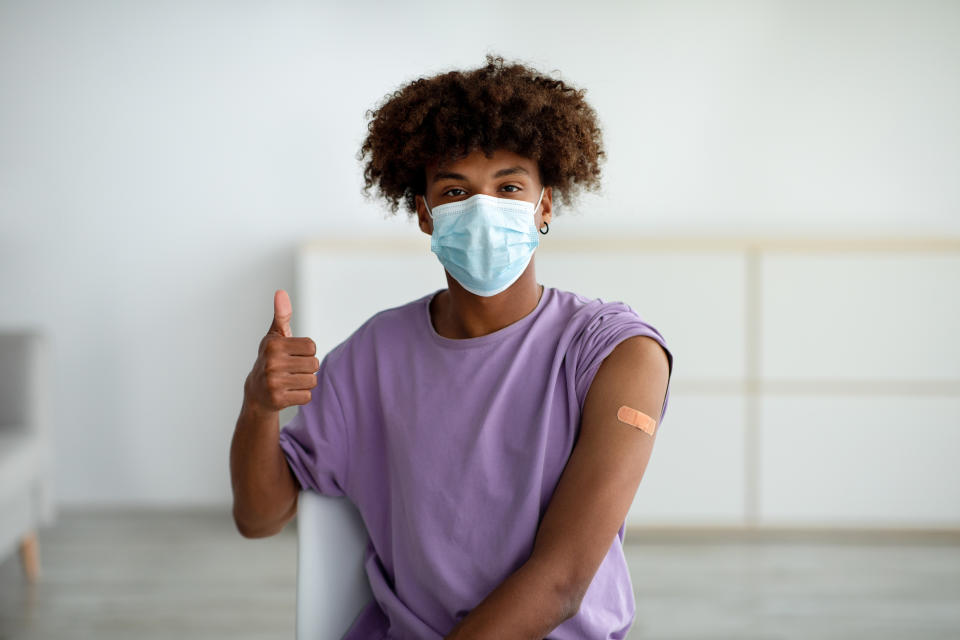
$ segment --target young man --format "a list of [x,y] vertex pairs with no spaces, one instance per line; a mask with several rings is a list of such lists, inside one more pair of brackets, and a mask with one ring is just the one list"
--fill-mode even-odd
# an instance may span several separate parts
[[[661,334],[626,304],[593,299],[536,282],[534,252],[553,219],[554,194],[569,203],[580,189],[598,187],[602,143],[595,116],[580,91],[526,67],[489,56],[485,67],[418,79],[392,94],[372,113],[364,146],[366,192],[375,186],[396,212],[401,201],[426,235],[446,274],[447,288],[375,314],[319,362],[311,339],[291,337],[289,300],[283,291],[276,292],[274,321],[246,383],[244,401],[231,452],[235,519],[243,536],[260,537],[277,533],[295,514],[300,489],[349,498],[360,511],[371,539],[363,562],[375,598],[357,618],[345,638],[555,638],[624,638],[635,616],[632,587],[622,547],[624,521],[643,474],[668,401],[673,358]],[[278,410],[300,404],[298,414],[278,433]]]

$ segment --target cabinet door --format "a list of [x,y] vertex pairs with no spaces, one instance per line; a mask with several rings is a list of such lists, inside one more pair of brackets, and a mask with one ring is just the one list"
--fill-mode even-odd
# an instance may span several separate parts
[[761,368],[763,396],[760,409],[759,460],[760,512],[764,523],[869,526],[956,526],[960,521],[960,479],[955,461],[960,449],[960,257],[955,254],[821,252],[805,254],[768,254],[763,258]]

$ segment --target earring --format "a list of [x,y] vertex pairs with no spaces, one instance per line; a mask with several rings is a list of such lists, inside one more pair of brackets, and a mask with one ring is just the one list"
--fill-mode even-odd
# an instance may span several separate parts
[[545,229],[544,231],[542,227],[538,230],[541,234],[546,235],[549,231],[549,224],[545,221],[543,222],[544,226],[546,226],[546,231]]

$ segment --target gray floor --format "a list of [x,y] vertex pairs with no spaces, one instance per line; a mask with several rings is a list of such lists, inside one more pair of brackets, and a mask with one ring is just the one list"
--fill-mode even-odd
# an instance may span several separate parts
[[[744,536],[721,534],[710,536],[668,532],[629,531],[627,538],[628,557],[637,600],[637,616],[630,639],[750,638],[960,638],[960,539],[957,535],[899,536],[865,536],[813,534]],[[294,631],[296,554],[295,524],[271,539],[247,540],[235,532],[228,513],[189,512],[96,512],[61,510],[56,526],[40,531],[41,582],[31,588],[25,581],[16,555],[0,563],[0,640],[85,638],[112,639],[170,638],[291,639]]]

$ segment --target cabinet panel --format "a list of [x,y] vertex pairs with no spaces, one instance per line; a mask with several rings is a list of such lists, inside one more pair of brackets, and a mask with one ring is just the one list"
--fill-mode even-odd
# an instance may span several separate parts
[[761,403],[760,456],[760,511],[762,524],[833,526],[960,526],[960,477],[956,460],[960,449],[960,397],[835,397],[797,396],[763,398]]
[[319,359],[345,339],[371,316],[386,309],[404,304],[446,286],[443,268],[427,245],[424,253],[412,249],[339,251],[335,250],[301,252],[298,257],[297,278],[297,299],[291,294],[293,309],[293,327],[295,334],[309,336],[316,342]]
[[893,379],[960,380],[960,256],[954,254],[878,253],[866,254],[825,252],[812,254],[765,254],[762,269],[762,375],[767,378]]
[[536,268],[539,281],[592,298],[625,302],[660,331],[677,356],[675,376],[679,378],[711,378],[729,381],[742,379],[745,374],[745,258],[738,253],[634,253],[623,251],[570,251],[538,249]]
[[689,393],[675,393],[671,389],[671,398],[661,430],[657,433],[652,454],[627,518],[627,525],[662,524],[708,526],[737,526],[743,523],[745,474],[744,443],[744,400],[742,396]]

